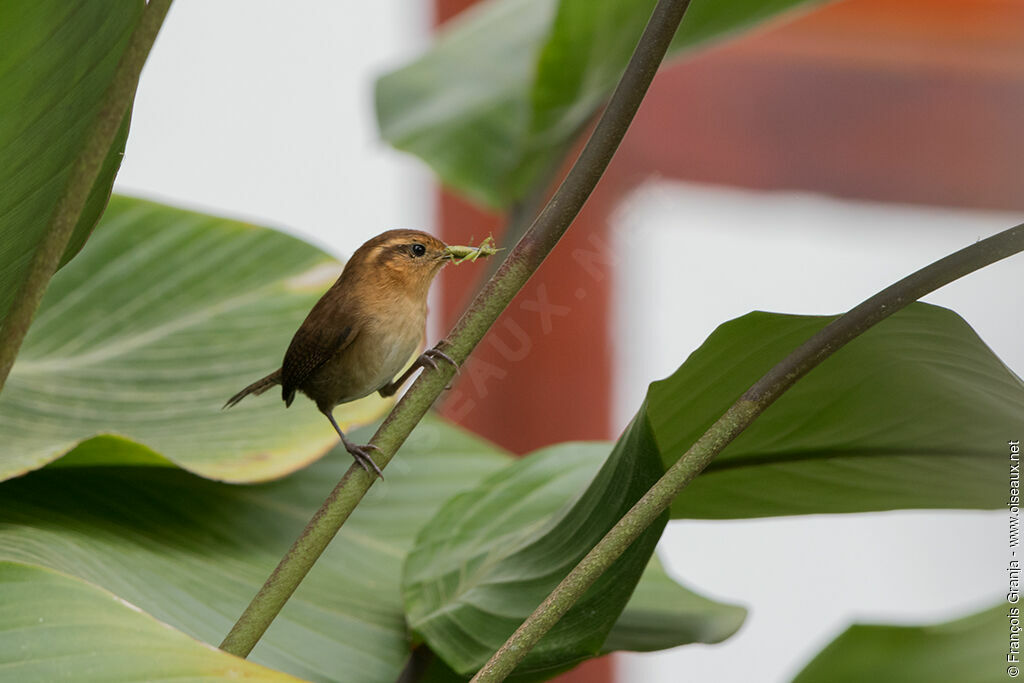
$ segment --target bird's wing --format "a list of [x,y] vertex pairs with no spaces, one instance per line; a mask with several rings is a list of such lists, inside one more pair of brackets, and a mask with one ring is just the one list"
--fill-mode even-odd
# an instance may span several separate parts
[[353,325],[339,325],[336,320],[326,324],[318,324],[316,318],[321,317],[328,312],[323,308],[316,306],[307,319],[295,334],[285,354],[281,372],[282,396],[288,407],[292,403],[297,389],[321,366],[336,354],[352,343],[356,335]]

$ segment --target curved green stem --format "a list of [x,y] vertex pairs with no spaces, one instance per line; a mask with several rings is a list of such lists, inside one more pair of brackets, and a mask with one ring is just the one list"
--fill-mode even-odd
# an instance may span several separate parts
[[[448,336],[445,351],[461,364],[564,234],[595,187],[619,145],[645,95],[690,0],[659,0],[650,20],[625,71],[587,143],[561,185],[492,278],[484,286]],[[230,631],[220,648],[238,656],[247,656],[375,480],[360,467],[353,465],[325,501]],[[454,368],[443,362],[436,371],[422,373],[380,427],[371,441],[376,447],[375,460],[383,469],[453,376]]]
[[64,190],[55,207],[42,240],[34,253],[26,275],[0,328],[0,391],[4,385],[50,280],[56,271],[108,153],[135,94],[143,66],[171,4],[171,0],[150,0],[128,42],[103,100],[101,108],[72,167]]
[[710,462],[719,453],[800,378],[848,342],[910,303],[962,276],[1024,250],[1024,228],[1022,224],[965,248],[918,271],[866,300],[818,332],[769,371],[741,396],[666,472],[631,509],[576,566],[523,623],[472,680],[480,683],[503,681],[540,639],[665,509]]

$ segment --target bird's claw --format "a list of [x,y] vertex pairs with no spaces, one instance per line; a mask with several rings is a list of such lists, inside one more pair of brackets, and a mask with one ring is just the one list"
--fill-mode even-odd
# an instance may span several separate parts
[[442,359],[450,363],[455,368],[456,373],[460,372],[460,366],[454,359],[439,348],[439,346],[435,346],[422,354],[423,361],[428,364],[434,369],[437,369],[435,358]]
[[[450,356],[441,350],[440,344],[424,352],[421,356],[421,362],[435,370],[438,368],[435,358],[442,359],[452,364],[457,374],[461,371],[459,364]],[[450,390],[453,384],[450,383],[445,386],[445,390]]]
[[371,444],[361,445],[357,445],[346,442],[345,445],[346,449],[353,457],[355,461],[369,473],[377,473],[375,474],[383,480],[383,474],[381,469],[369,454],[369,450],[380,450],[378,446]]

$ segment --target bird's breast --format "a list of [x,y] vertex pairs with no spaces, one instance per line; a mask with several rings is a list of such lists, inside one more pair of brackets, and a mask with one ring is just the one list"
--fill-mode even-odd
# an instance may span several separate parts
[[372,387],[370,391],[375,391],[392,381],[407,364],[423,340],[425,324],[424,316],[410,315],[396,321],[390,321],[369,332],[367,345],[375,347],[366,349],[366,355],[374,360],[367,363],[367,367],[376,366],[376,372],[369,372],[369,383]]
[[423,340],[425,325],[425,306],[396,306],[365,317],[352,342],[322,366],[311,380],[313,392],[335,404],[351,401],[373,393],[393,380],[408,363]]

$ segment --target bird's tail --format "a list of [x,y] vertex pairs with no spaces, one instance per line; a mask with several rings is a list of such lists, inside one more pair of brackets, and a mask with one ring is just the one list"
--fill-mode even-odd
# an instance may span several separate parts
[[232,407],[250,394],[259,395],[263,393],[268,389],[281,383],[281,370],[278,369],[246,387],[230,398],[225,404],[222,409]]

